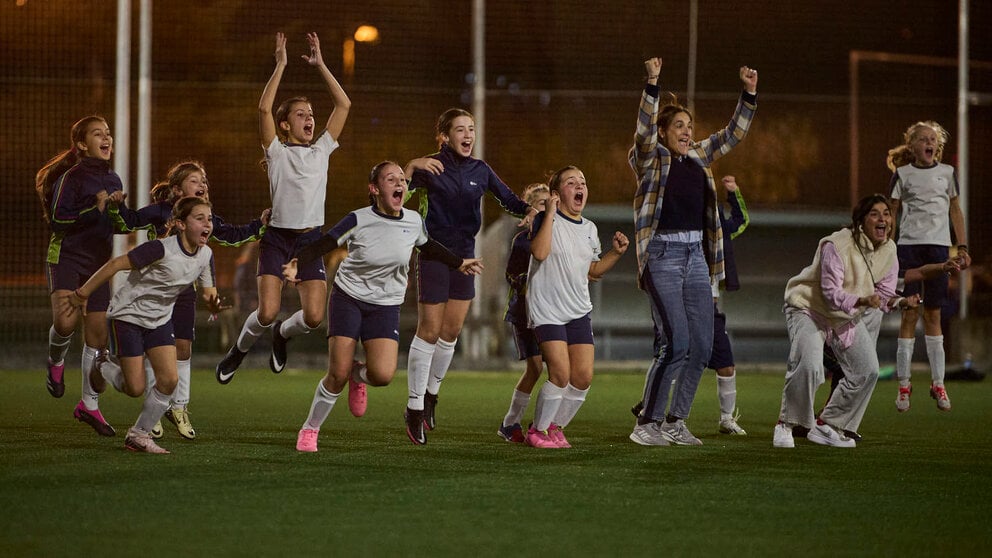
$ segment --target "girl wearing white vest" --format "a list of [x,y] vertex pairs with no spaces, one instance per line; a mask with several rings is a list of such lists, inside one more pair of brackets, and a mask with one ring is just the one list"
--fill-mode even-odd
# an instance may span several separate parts
[[[892,217],[885,195],[875,194],[861,199],[853,210],[851,225],[821,239],[812,263],[786,284],[784,309],[791,344],[779,419],[774,431],[773,447],[794,447],[792,428],[797,425],[809,428],[808,439],[818,444],[837,447],[855,447],[855,440],[845,435],[844,431],[856,432],[867,408],[878,376],[877,340],[868,324],[878,319],[878,311],[888,312],[917,306],[918,298],[903,299],[895,294],[898,272],[895,244],[891,239]],[[813,402],[816,389],[824,382],[823,353],[825,341],[831,347],[845,375],[817,418],[813,415]]]

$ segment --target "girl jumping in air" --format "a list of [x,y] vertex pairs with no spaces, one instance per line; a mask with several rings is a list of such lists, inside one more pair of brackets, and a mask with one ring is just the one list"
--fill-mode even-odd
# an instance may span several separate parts
[[[70,133],[71,146],[54,157],[39,170],[36,177],[36,189],[42,203],[45,218],[51,229],[46,265],[53,318],[53,324],[49,331],[47,374],[47,387],[52,396],[58,398],[64,395],[64,359],[74,331],[80,319],[80,313],[65,313],[60,311],[60,301],[81,285],[112,256],[113,226],[106,211],[109,195],[122,191],[122,179],[109,167],[114,143],[107,121],[99,116],[88,116],[73,124]],[[98,407],[98,395],[88,383],[88,372],[97,354],[107,346],[106,312],[110,298],[110,285],[103,285],[90,293],[84,318],[84,343],[82,353],[82,396],[73,413],[76,419],[89,425],[101,436],[115,436],[115,431],[104,418]]]
[[307,34],[311,54],[301,57],[317,69],[328,88],[334,107],[323,129],[317,130],[312,106],[306,97],[294,97],[283,102],[272,116],[272,108],[278,87],[287,64],[286,39],[282,33],[276,33],[276,66],[263,91],[259,104],[259,129],[269,179],[272,210],[270,224],[261,240],[258,269],[259,308],[248,316],[237,341],[216,368],[216,377],[221,384],[229,383],[251,346],[267,330],[271,328],[273,341],[269,367],[277,374],[286,366],[288,340],[317,328],[322,321],[327,290],[324,263],[319,257],[298,269],[298,289],[302,308],[284,321],[278,321],[283,283],[282,266],[289,261],[298,245],[314,241],[321,236],[320,228],[323,224],[329,156],[336,148],[351,105],[349,98],[324,63],[316,33]]
[[[176,300],[195,280],[200,283],[203,298],[212,312],[221,310],[214,282],[211,251],[207,244],[213,228],[210,204],[201,197],[186,197],[176,202],[172,212],[175,235],[144,243],[129,252],[105,263],[84,285],[60,298],[61,312],[69,316],[76,315],[92,294],[120,271],[131,270],[124,285],[116,291],[106,316],[110,321],[113,358],[103,354],[96,361],[88,376],[96,392],[103,392],[108,381],[116,389],[133,397],[145,396],[141,412],[135,424],[127,432],[124,446],[130,450],[161,454],[169,452],[157,445],[149,434],[167,410],[178,382],[176,345],[174,340],[172,314]],[[146,392],[145,355],[150,360],[156,384]]]
[[[304,266],[340,246],[347,246],[347,256],[338,267],[327,308],[328,326],[328,372],[317,387],[307,419],[297,436],[297,451],[316,452],[319,430],[334,406],[345,385],[349,385],[349,406],[356,417],[365,413],[364,385],[384,386],[390,383],[397,369],[400,307],[405,297],[409,264],[414,247],[419,248],[423,261],[435,260],[463,274],[475,275],[482,271],[481,260],[456,256],[427,235],[420,214],[401,207],[408,189],[403,169],[391,161],[384,161],[373,168],[369,177],[370,206],[350,213],[317,241],[304,247],[284,268],[285,279],[296,282],[299,267]],[[355,349],[360,339],[368,361],[364,364],[354,360]],[[414,443],[420,443],[408,432]]]
[[[421,209],[428,233],[461,258],[474,258],[475,238],[482,224],[480,200],[488,192],[511,214],[524,217],[520,224],[527,227],[537,212],[519,198],[493,171],[487,163],[471,156],[475,140],[475,120],[470,112],[453,107],[439,116],[436,126],[436,137],[440,147],[438,153],[410,161],[404,171],[411,177],[410,190],[421,192]],[[436,427],[435,412],[439,390],[453,357],[457,340],[475,294],[474,279],[450,269],[442,263],[419,257],[417,273],[419,297],[417,331],[409,349],[408,372],[409,399],[405,415],[408,429],[415,444],[425,443],[424,429],[432,430]]]
[[563,432],[585,400],[593,377],[594,349],[590,315],[592,307],[588,286],[589,278],[598,279],[614,266],[628,246],[628,238],[619,231],[613,235],[612,249],[600,258],[601,247],[596,225],[581,215],[588,200],[588,190],[583,172],[572,165],[555,172],[548,183],[551,193],[545,211],[536,218],[531,236],[531,253],[527,297],[527,314],[547,367],[549,379],[540,388],[536,404],[534,421],[526,434],[526,442],[534,448],[571,448]]
[[[958,187],[954,167],[940,162],[948,136],[946,130],[935,121],[914,123],[904,134],[905,144],[890,151],[889,166],[894,173],[890,183],[890,202],[893,214],[899,217],[897,247],[900,269],[907,269],[948,261],[953,230],[961,269],[970,265],[964,216],[958,201]],[[948,295],[948,275],[939,274],[921,281],[906,281],[904,296],[919,294],[923,300],[924,339],[931,372],[930,395],[940,411],[950,411],[951,404],[944,385],[945,357],[941,324],[941,309]],[[896,353],[896,374],[899,384],[895,405],[899,412],[909,411],[911,394],[910,371],[915,342],[915,330],[921,312],[914,306],[903,311]]]

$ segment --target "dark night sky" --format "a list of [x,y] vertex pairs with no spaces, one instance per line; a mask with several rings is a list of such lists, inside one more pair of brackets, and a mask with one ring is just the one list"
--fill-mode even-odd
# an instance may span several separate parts
[[[354,104],[339,152],[332,156],[328,218],[330,222],[364,202],[366,170],[382,158],[405,160],[434,151],[431,128],[436,115],[452,105],[468,106],[466,76],[471,70],[470,1],[305,2],[220,0],[194,3],[154,2],[152,172],[156,179],[176,160],[193,156],[206,163],[217,210],[230,220],[247,220],[268,204],[265,174],[260,171],[255,109],[259,93],[272,68],[273,33],[280,29],[289,35],[290,62],[305,50],[304,32],[317,30],[331,71],[340,72],[342,38],[360,23],[375,23],[383,37],[377,46],[358,45],[355,75],[348,88]],[[716,173],[734,173],[750,193],[754,207],[844,209],[848,203],[850,128],[848,124],[849,51],[864,50],[947,57],[957,57],[957,5],[921,1],[845,3],[754,1],[700,2],[696,110],[697,136],[717,130],[730,115],[739,86],[736,69],[744,63],[760,70],[760,106],[751,137],[735,153],[718,163]],[[581,2],[489,1],[487,12],[487,85],[490,91],[486,122],[486,159],[507,183],[516,189],[569,162],[586,170],[594,203],[629,203],[633,179],[624,159],[631,140],[645,56],[662,55],[664,86],[684,95],[687,74],[688,2],[585,1]],[[58,3],[28,0],[25,6],[0,3],[0,33],[5,145],[16,146],[0,153],[0,173],[13,195],[0,228],[5,238],[23,237],[24,260],[33,270],[46,236],[31,186],[35,171],[67,142],[68,128],[76,118],[95,111],[113,117],[116,2]],[[956,74],[953,68],[877,64],[863,67],[860,193],[886,189],[885,151],[899,143],[905,127],[917,120],[935,118],[951,131],[950,159],[958,149],[955,110]],[[989,241],[988,222],[980,207],[989,207],[989,194],[976,185],[987,183],[992,172],[986,157],[992,132],[992,70],[971,71],[972,90],[986,93],[985,105],[971,108],[971,233],[973,246]],[[301,62],[288,69],[279,98],[302,92],[312,97],[319,120],[330,107],[314,73]],[[992,19],[991,3],[971,2],[971,59],[992,61],[992,42],[982,38]],[[132,77],[138,75],[135,51]]]

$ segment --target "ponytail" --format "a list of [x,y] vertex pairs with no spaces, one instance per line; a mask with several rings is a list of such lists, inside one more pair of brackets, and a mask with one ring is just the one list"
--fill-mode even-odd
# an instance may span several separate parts
[[35,188],[43,209],[43,217],[47,223],[51,221],[52,190],[57,179],[79,162],[80,158],[77,142],[85,141],[86,133],[90,124],[94,122],[107,122],[102,116],[90,115],[74,123],[70,131],[70,147],[53,157],[37,172],[35,180]]

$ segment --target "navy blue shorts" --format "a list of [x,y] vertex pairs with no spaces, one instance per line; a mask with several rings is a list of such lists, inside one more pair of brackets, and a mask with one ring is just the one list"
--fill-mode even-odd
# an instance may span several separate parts
[[580,318],[571,321],[563,325],[552,324],[536,326],[533,330],[539,344],[551,341],[564,341],[569,345],[586,344],[593,345],[594,343],[590,315],[588,314]]
[[[916,268],[929,264],[946,262],[949,256],[949,250],[948,246],[928,245],[898,245],[897,252],[900,270],[900,274],[904,276],[904,270]],[[948,285],[949,281],[947,273],[941,273],[936,277],[919,282],[905,283],[902,294],[905,298],[919,293],[923,299],[923,306],[930,309],[942,307],[948,296]]]
[[726,330],[726,315],[718,310],[716,303],[714,303],[714,331],[712,352],[707,367],[714,370],[731,367],[735,366],[731,343]]
[[[46,268],[49,290],[50,294],[57,290],[75,290],[84,284],[103,264],[95,265],[85,265],[64,260],[57,264],[47,263]],[[96,289],[87,299],[86,308],[87,312],[106,312],[109,306],[111,291],[109,281]]]
[[473,300],[475,296],[475,281],[474,276],[464,274],[438,261],[424,258],[418,253],[417,260],[418,264],[417,271],[419,302],[424,303],[441,303],[451,300]]
[[327,324],[328,337],[341,336],[363,341],[372,339],[385,338],[399,341],[399,331],[400,305],[378,305],[360,301],[343,292],[338,286],[334,285],[328,301],[327,316]]
[[173,324],[175,338],[193,341],[195,337],[195,327],[196,291],[192,285],[177,297],[174,307],[171,320]]
[[141,356],[149,349],[160,346],[175,346],[175,340],[171,320],[155,329],[149,329],[120,320],[108,319],[109,335],[109,344],[111,353],[119,357],[130,357]]
[[518,354],[518,360],[522,360],[541,355],[538,342],[533,330],[521,324],[511,323],[514,339]]
[[[296,250],[321,238],[323,232],[318,228],[314,228],[306,232],[297,232],[292,230],[268,227],[259,242],[258,270],[256,275],[273,275],[282,279],[283,275],[282,266],[288,263],[294,256]],[[323,258],[317,258],[308,264],[298,266],[297,278],[302,281],[317,280],[326,281],[326,273]]]

